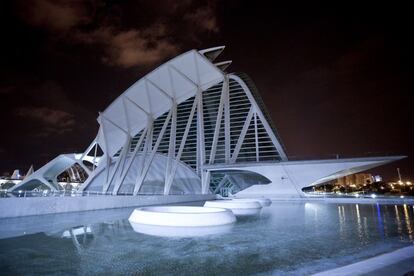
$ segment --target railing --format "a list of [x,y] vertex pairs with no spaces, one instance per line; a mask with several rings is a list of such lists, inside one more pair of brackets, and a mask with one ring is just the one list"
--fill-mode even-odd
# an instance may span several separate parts
[[25,198],[26,197],[58,197],[73,196],[71,197],[78,196],[93,196],[112,195],[111,191],[106,193],[97,191],[70,191],[66,190],[60,191],[52,191],[48,190],[40,191],[29,191],[21,190],[9,192],[6,190],[0,190],[0,197],[21,197]]
[[373,192],[349,193],[345,193],[323,192],[305,192],[305,193],[307,197],[326,198],[361,198],[382,199],[414,199],[414,196],[409,195],[393,194],[391,195],[377,194]]
[[384,157],[399,156],[403,156],[406,154],[402,154],[397,152],[362,152],[360,153],[335,153],[331,154],[309,155],[288,155],[289,162],[290,161],[312,160],[335,159],[342,159],[366,157]]
[[[48,190],[40,191],[27,191],[21,190],[10,192],[4,189],[0,189],[0,198],[7,198],[11,197],[15,198],[44,197],[73,197],[106,196],[113,196],[112,192],[90,191],[80,191],[72,190],[52,191]],[[165,195],[162,193],[156,193],[148,194],[138,193],[139,196],[158,196]],[[117,196],[132,196],[132,193],[118,193]],[[183,195],[186,193],[182,192],[181,194],[171,194],[174,195]]]

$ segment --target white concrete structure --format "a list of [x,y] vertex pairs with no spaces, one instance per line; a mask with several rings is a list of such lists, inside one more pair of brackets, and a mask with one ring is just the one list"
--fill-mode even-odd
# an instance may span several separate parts
[[155,236],[168,237],[174,237],[174,238],[178,237],[182,238],[183,237],[195,237],[211,235],[220,235],[231,232],[232,228],[233,228],[234,224],[227,224],[216,226],[187,227],[162,226],[141,224],[130,222],[130,224],[134,231],[138,233],[143,234]]
[[239,202],[257,202],[263,207],[267,207],[271,206],[272,202],[271,200],[267,198],[256,197],[254,198],[232,198],[232,201]]
[[225,47],[216,47],[205,50],[192,50],[175,57],[140,79],[110,104],[98,117],[99,129],[96,137],[84,153],[60,155],[14,187],[9,191],[32,189],[40,184],[52,190],[60,189],[57,180],[59,175],[76,165],[88,177],[80,187],[80,191],[98,191],[115,195],[159,194],[157,195],[218,193],[224,189],[241,196],[255,196],[266,195],[303,197],[302,188],[397,160],[404,157],[387,157],[300,161],[289,161],[277,132],[252,81],[244,74],[230,74],[223,71],[230,65],[230,61],[214,63],[215,59]]
[[[302,188],[323,183],[344,176],[360,172],[366,170],[403,158],[399,156],[391,156],[389,157],[379,157],[359,158],[337,159],[315,160],[291,161],[270,162],[251,164],[234,164],[224,165],[220,168],[213,167],[211,171],[215,174],[222,172],[228,176],[233,174],[233,172],[247,171],[260,175],[268,179],[268,183],[245,186],[241,185],[242,181],[238,181],[234,176],[230,184],[237,192],[236,197],[259,197],[263,196],[280,198],[281,197],[303,197],[307,195],[302,192]],[[205,169],[210,170],[209,166]]]
[[154,206],[152,207],[144,207],[135,209],[129,217],[129,221],[137,224],[154,225],[162,226],[185,227],[193,227],[216,226],[234,223],[237,219],[230,210],[221,208],[195,207],[193,206]]
[[204,207],[216,208],[223,208],[231,210],[236,216],[240,216],[253,215],[259,214],[262,208],[262,204],[258,201],[246,200],[245,201],[241,200],[216,200],[214,201],[206,201],[204,205]]

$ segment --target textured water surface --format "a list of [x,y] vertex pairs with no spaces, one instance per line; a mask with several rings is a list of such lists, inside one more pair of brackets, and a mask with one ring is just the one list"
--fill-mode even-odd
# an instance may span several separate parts
[[239,219],[231,228],[221,233],[199,237],[173,238],[146,235],[134,232],[127,219],[132,209],[113,210],[4,220],[0,220],[0,271],[2,275],[13,274],[42,274],[92,275],[96,274],[201,275],[291,274],[304,275],[344,265],[409,245],[413,243],[413,205],[348,204],[285,202],[274,202],[271,207],[264,208],[259,216]]

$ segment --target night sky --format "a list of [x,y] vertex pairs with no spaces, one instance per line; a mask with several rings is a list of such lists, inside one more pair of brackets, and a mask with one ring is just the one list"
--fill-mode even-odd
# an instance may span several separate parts
[[1,3],[0,114],[1,121],[0,148],[0,174],[18,168],[25,172],[32,163],[37,168],[61,153],[83,152],[95,136],[98,128],[97,114],[133,83],[160,64],[178,54],[194,48],[201,49],[222,45],[227,47],[218,60],[233,60],[229,72],[245,72],[254,80],[265,102],[286,147],[288,156],[299,158],[318,158],[340,156],[354,156],[402,154],[410,158],[371,171],[382,174],[387,180],[396,180],[396,168],[400,167],[403,178],[414,177],[414,147],[413,102],[410,95],[413,91],[413,77],[412,10],[407,6],[380,5],[380,0],[364,6],[347,1],[331,6],[316,1],[296,2],[289,6],[276,1],[216,1],[94,1],[27,0]]

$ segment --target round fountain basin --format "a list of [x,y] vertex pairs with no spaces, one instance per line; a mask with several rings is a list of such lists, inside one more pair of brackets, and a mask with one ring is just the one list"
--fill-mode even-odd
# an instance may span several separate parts
[[232,200],[236,201],[240,201],[253,202],[251,201],[259,202],[262,207],[267,207],[271,205],[272,203],[272,201],[270,199],[266,198],[233,198]]
[[259,214],[262,208],[262,206],[259,202],[255,201],[233,200],[218,200],[214,201],[206,201],[204,205],[205,207],[222,208],[230,209],[236,216],[255,215]]
[[236,219],[233,213],[229,210],[221,208],[193,207],[194,206],[153,206],[149,207],[136,208],[129,217],[129,221],[135,223],[147,225],[151,225],[175,227],[200,227],[224,225],[234,223]]
[[192,227],[168,226],[164,226],[144,224],[134,223],[130,221],[130,224],[135,232],[139,233],[153,236],[166,237],[195,237],[213,235],[220,235],[228,233],[231,231],[234,225],[233,223],[221,225],[209,226]]

